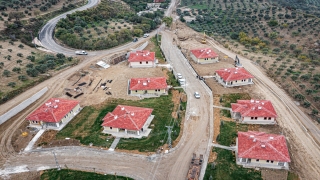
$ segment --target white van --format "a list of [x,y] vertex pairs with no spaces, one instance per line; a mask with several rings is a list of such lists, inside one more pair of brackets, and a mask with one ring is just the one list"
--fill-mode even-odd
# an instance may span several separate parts
[[179,79],[179,82],[181,86],[185,85],[186,84],[186,80],[184,79]]

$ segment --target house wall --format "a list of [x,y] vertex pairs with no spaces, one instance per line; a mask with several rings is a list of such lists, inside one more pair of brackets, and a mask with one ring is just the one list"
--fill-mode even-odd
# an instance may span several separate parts
[[203,58],[196,58],[193,53],[190,53],[190,56],[193,60],[194,61],[197,63],[204,64],[209,63],[213,63],[218,62],[218,57],[214,58],[208,58],[208,60],[206,60]]
[[251,117],[243,117],[241,120],[241,122],[246,123],[250,123],[265,124],[271,124],[275,123],[275,118],[273,117],[271,117],[270,121],[268,118],[270,117],[266,117],[266,119],[263,118],[265,117],[257,117],[257,118],[256,120],[254,116],[252,120]]
[[114,128],[110,129],[110,127],[106,126],[104,126],[104,130],[106,131],[113,132],[119,132],[119,128]]
[[137,93],[136,90],[130,90],[130,94],[135,95],[148,93],[146,94],[156,94],[154,93],[162,94],[166,93],[166,89],[160,89],[160,91],[150,90],[137,90]]
[[141,65],[140,62],[130,62],[129,66],[132,67],[154,67],[154,62],[156,61],[141,61]]
[[250,78],[248,79],[243,80],[229,81],[228,80],[227,85],[241,85],[239,84],[244,85],[250,83],[252,83],[252,78]]

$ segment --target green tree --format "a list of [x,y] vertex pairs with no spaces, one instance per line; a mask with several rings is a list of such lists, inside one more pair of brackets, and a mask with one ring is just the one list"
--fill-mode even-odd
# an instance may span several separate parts
[[28,75],[29,76],[33,77],[37,77],[39,73],[39,71],[34,68],[27,68],[26,72]]
[[313,109],[312,111],[312,115],[318,115],[319,111],[317,109]]
[[166,17],[168,16],[164,17],[163,16],[162,22],[164,22],[168,28],[169,27],[170,27],[173,21],[172,17]]
[[311,105],[311,103],[307,101],[304,101],[303,105],[305,108],[309,108]]
[[14,82],[10,82],[6,85],[11,87],[12,87],[12,88],[16,86],[16,83]]
[[19,73],[21,72],[21,68],[19,67],[15,67],[11,70],[14,72]]
[[23,75],[19,75],[18,78],[20,81],[24,81],[28,80],[27,76]]
[[4,70],[3,72],[3,76],[8,77],[10,76],[11,72],[8,70]]
[[305,97],[301,94],[296,94],[295,96],[295,100],[296,99],[301,101],[305,99]]
[[21,66],[22,60],[21,61],[20,59],[16,61],[18,65],[19,63]]

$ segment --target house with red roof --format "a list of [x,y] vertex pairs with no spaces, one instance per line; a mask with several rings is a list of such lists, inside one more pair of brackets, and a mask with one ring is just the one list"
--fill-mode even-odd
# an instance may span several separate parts
[[129,67],[136,68],[153,67],[155,67],[156,63],[155,54],[155,52],[150,52],[146,50],[142,50],[144,51],[139,51],[131,52],[128,59],[129,65]]
[[251,168],[260,167],[276,169],[289,169],[289,162],[291,162],[285,137],[283,135],[269,134],[263,132],[249,131],[247,132],[238,132],[238,137],[236,141],[237,146],[236,155],[236,160],[237,164],[246,167],[253,167]]
[[219,55],[214,52],[211,48],[202,48],[198,49],[195,49],[191,50],[190,56],[195,62],[199,64],[203,64],[219,62],[218,59]]
[[165,0],[154,0],[154,3],[161,3],[167,1]]
[[277,114],[272,104],[269,100],[237,100],[237,103],[231,103],[232,113],[232,118],[237,120],[241,123],[254,124],[275,124],[276,122]]
[[148,128],[150,124],[154,117],[151,113],[152,113],[153,109],[147,108],[137,107],[131,106],[119,105],[111,112],[107,113],[107,115],[102,119],[103,121],[102,125],[104,128],[103,133],[111,134],[114,136],[119,137],[123,137],[127,138],[129,137],[140,138],[144,136],[147,137],[151,131],[152,130]]
[[151,78],[133,78],[129,80],[129,94],[132,95],[154,95],[158,96],[162,95],[166,95],[167,93],[168,86],[165,77],[155,77]]
[[50,129],[60,130],[75,116],[80,112],[81,108],[79,102],[80,101],[66,99],[56,98],[51,98],[48,100],[38,108],[26,117],[26,120],[30,122],[30,126],[33,127],[45,128]]
[[253,84],[253,80],[254,76],[249,73],[248,71],[243,68],[242,68],[236,67],[238,68],[228,68],[217,70],[215,71],[216,75],[216,80],[220,83],[225,87],[230,87],[241,86],[246,85]]

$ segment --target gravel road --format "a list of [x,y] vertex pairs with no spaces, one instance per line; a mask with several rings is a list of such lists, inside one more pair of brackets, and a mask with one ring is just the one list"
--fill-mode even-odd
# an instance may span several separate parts
[[[267,76],[261,68],[252,63],[252,61],[238,55],[243,66],[251,73],[255,76],[254,83],[260,89],[261,93],[265,94],[266,99],[271,100],[277,112],[279,117],[277,118],[278,124],[282,127],[284,134],[287,138],[290,149],[292,159],[296,167],[296,169],[300,174],[303,179],[318,179],[320,176],[320,152],[319,145],[315,142],[320,142],[320,130],[314,125],[312,120],[300,109],[296,105],[292,99],[275,83],[270,79]],[[236,54],[224,48],[211,40],[207,40],[211,45],[230,57],[235,57]]]

